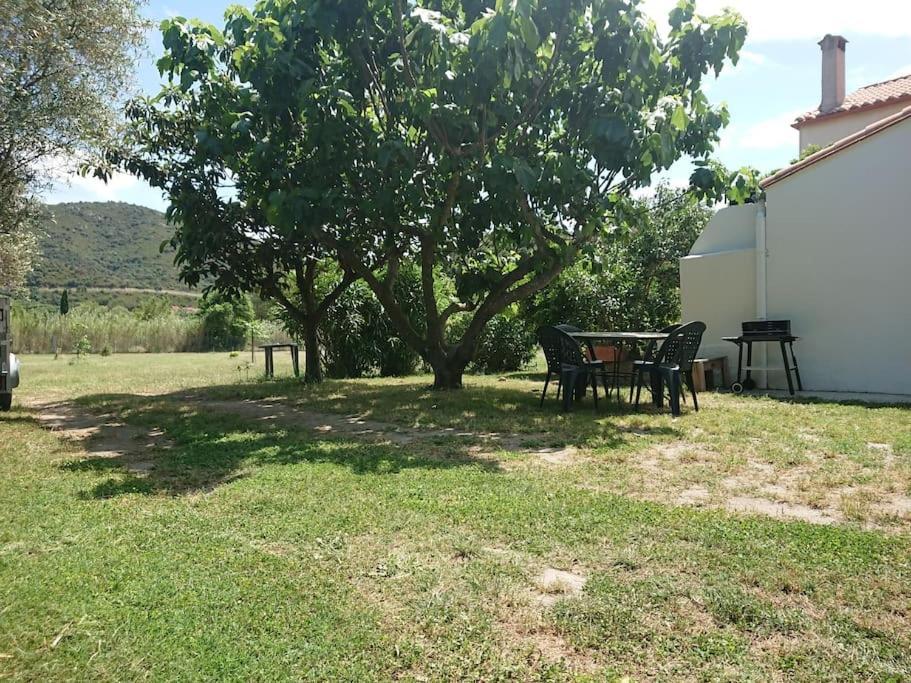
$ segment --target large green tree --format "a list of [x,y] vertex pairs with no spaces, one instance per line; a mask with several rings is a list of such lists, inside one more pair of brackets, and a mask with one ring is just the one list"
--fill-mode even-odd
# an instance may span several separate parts
[[39,208],[32,195],[48,178],[50,170],[74,169],[80,161],[109,140],[132,68],[136,48],[142,43],[144,26],[134,0],[3,0],[0,4],[0,239],[5,250],[9,244],[18,248],[18,259],[0,259],[0,286],[13,287],[21,284],[35,250],[32,235]]
[[[228,11],[225,30],[179,18],[163,24],[165,54],[160,64],[170,81],[159,96],[131,107],[132,131],[110,161],[170,188],[172,200],[183,192],[215,192],[217,184],[231,183],[230,198],[260,212],[276,232],[316,240],[373,290],[402,338],[433,367],[437,388],[457,388],[487,322],[500,311],[546,286],[602,235],[621,226],[630,192],[685,155],[707,157],[728,117],[723,108],[711,106],[701,88],[705,76],[736,60],[747,30],[733,12],[703,18],[684,0],[671,12],[666,36],[640,12],[638,0],[274,0]],[[407,261],[421,272],[422,325],[415,327],[396,293],[396,278]],[[446,337],[447,320],[460,311],[472,316],[459,338]],[[455,283],[451,300],[438,301],[439,277]]]

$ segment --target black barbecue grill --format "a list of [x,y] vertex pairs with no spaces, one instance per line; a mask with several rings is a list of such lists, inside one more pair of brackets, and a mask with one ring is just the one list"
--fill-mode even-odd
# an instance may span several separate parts
[[[791,334],[790,320],[761,320],[742,322],[742,334],[738,337],[723,337],[722,339],[738,345],[738,362],[737,381],[730,387],[734,393],[740,393],[745,389],[749,390],[755,388],[756,384],[751,375],[753,370],[784,370],[786,375],[790,394],[795,394],[791,373],[793,371],[797,384],[798,390],[803,390],[797,362],[793,350],[793,343],[799,338]],[[783,368],[756,367],[752,365],[752,346],[754,342],[772,342],[780,345],[783,362]],[[747,350],[747,356],[746,365],[743,365],[743,349],[745,345]],[[742,373],[745,369],[746,377],[742,381]],[[790,351],[790,362],[787,356]]]

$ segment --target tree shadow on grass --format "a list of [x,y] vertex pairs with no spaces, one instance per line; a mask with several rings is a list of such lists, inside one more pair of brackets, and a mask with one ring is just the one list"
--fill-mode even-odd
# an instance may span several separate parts
[[224,401],[268,401],[298,410],[340,415],[366,420],[373,420],[405,429],[525,436],[546,439],[551,445],[584,446],[597,439],[599,446],[609,447],[622,440],[622,434],[634,422],[635,433],[662,433],[675,436],[680,432],[661,422],[656,410],[645,402],[639,410],[626,403],[627,393],[623,393],[623,402],[618,404],[615,394],[608,401],[600,389],[600,405],[595,409],[590,392],[568,412],[563,412],[553,383],[542,407],[540,403],[541,387],[490,378],[466,377],[466,388],[459,391],[433,391],[428,384],[428,378],[412,377],[403,379],[329,380],[317,386],[307,385],[295,380],[282,380],[209,387],[174,394],[187,402],[216,399]]
[[247,475],[250,469],[260,466],[328,463],[343,466],[360,475],[391,475],[413,468],[436,469],[471,466],[494,472],[500,469],[496,461],[470,454],[466,445],[449,444],[445,447],[413,448],[405,444],[383,443],[353,439],[348,436],[325,436],[269,421],[253,421],[226,414],[213,414],[201,406],[185,405],[168,398],[149,399],[143,396],[146,407],[128,409],[124,414],[126,422],[106,422],[102,415],[96,432],[85,441],[84,448],[91,456],[60,465],[66,471],[108,473],[110,477],[83,494],[87,498],[106,498],[131,493],[178,496],[208,491]]
[[113,475],[85,495],[96,498],[131,493],[182,495],[208,490],[241,477],[252,467],[275,464],[330,463],[346,467],[356,474],[385,475],[413,468],[433,469],[472,466],[495,472],[501,468],[494,453],[543,451],[570,446],[594,447],[601,451],[625,447],[646,435],[661,439],[680,438],[680,431],[654,415],[643,414],[629,421],[629,409],[604,400],[595,414],[589,395],[572,413],[562,414],[555,398],[540,408],[537,397],[525,388],[492,383],[470,386],[461,392],[431,392],[421,377],[390,381],[337,380],[315,387],[288,380],[207,387],[151,397],[128,394],[100,394],[79,398],[72,425],[77,431],[91,423],[94,433],[84,444],[92,457],[65,465],[69,470],[107,472]]

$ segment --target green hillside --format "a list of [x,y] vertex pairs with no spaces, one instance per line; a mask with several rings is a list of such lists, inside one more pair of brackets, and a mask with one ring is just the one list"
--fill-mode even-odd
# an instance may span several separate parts
[[172,235],[172,229],[166,222],[164,214],[148,208],[119,202],[93,203],[76,203],[48,205],[48,218],[42,223],[41,258],[29,280],[29,285],[34,288],[76,288],[81,287],[186,290],[186,286],[179,281],[171,252],[159,253],[160,244]]

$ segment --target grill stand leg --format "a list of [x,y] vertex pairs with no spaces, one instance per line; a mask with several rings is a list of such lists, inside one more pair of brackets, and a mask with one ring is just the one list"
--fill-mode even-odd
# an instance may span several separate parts
[[803,391],[802,383],[799,371],[799,369],[793,349],[793,342],[789,342],[789,347],[791,356],[793,363],[793,367],[798,386],[798,390]]
[[743,354],[743,343],[739,341],[737,342],[738,350],[738,357],[737,378],[737,382],[739,385],[742,381]]
[[747,366],[745,383],[749,385],[752,381],[752,376],[751,378],[752,370],[750,369],[752,366],[752,341],[747,341]]
[[791,366],[787,354],[785,342],[781,340],[780,347],[786,376],[790,395],[794,395],[794,391],[793,382],[791,374]]

